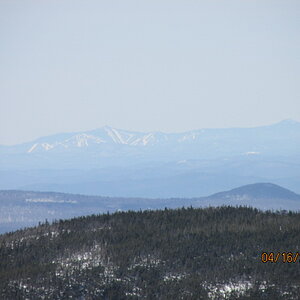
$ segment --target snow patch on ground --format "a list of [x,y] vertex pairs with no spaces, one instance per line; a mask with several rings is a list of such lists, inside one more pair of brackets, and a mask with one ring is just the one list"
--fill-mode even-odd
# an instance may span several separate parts
[[249,281],[242,281],[238,282],[231,282],[222,284],[210,285],[207,286],[209,299],[215,300],[216,299],[227,299],[228,296],[229,298],[231,294],[234,293],[238,296],[240,296],[244,295],[246,291],[251,289],[254,285]]

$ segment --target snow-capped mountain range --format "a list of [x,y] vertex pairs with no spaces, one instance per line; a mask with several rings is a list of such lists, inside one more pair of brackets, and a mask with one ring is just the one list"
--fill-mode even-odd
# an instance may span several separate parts
[[119,147],[126,146],[142,148],[157,146],[164,147],[172,146],[174,148],[201,146],[200,152],[203,147],[214,151],[220,147],[225,147],[224,152],[227,146],[233,146],[230,150],[236,153],[235,149],[240,148],[244,145],[246,146],[244,154],[258,154],[267,149],[270,142],[282,144],[283,139],[292,142],[292,147],[299,141],[300,135],[300,123],[292,120],[286,120],[273,125],[251,128],[202,129],[179,133],[145,132],[135,132],[118,129],[107,126],[94,130],[82,132],[57,134],[40,138],[34,141],[18,145],[10,146],[1,146],[1,153],[24,153],[33,154],[39,152],[52,152],[76,149],[99,148],[107,146],[115,146]]
[[272,182],[286,187],[300,193],[300,122],[287,120],[271,125],[252,128],[204,129],[180,133],[144,132],[127,131],[106,126],[102,128],[85,132],[65,133],[43,137],[31,142],[12,146],[0,146],[0,189],[23,189],[118,196],[167,197],[193,197],[212,193],[255,182]]
[[49,141],[47,141],[47,137],[45,138],[38,139],[27,152],[32,153],[42,150],[49,151],[58,148],[64,149],[77,147],[78,148],[97,146],[105,144],[127,145],[134,146],[143,146],[152,145],[163,141],[167,141],[171,138],[167,134],[163,134],[155,132],[148,133],[132,132],[126,131],[106,126],[96,130],[85,132],[73,133],[61,135],[57,135],[49,137]]

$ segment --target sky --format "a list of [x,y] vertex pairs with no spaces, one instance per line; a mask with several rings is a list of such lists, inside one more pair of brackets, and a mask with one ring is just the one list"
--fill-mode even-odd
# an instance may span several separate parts
[[63,132],[81,131],[99,128],[105,125],[127,130],[177,132],[203,128],[250,127],[271,124],[286,119],[300,120],[300,0],[225,0],[181,0],[110,1],[46,0],[42,1],[2,0],[0,4],[0,144],[9,145],[29,141],[38,137]]

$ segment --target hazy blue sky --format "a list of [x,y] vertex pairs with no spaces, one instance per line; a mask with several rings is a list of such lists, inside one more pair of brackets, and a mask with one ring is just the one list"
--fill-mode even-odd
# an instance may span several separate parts
[[56,1],[52,0],[38,1],[25,1],[1,0],[0,8],[0,144],[20,143],[37,137],[60,132],[93,129],[107,125],[130,130],[147,131],[158,130],[167,132],[182,131],[207,127],[247,127],[273,123],[288,118],[300,121],[300,0],[249,0],[229,1],[213,0],[193,1],[189,0],[109,1]]

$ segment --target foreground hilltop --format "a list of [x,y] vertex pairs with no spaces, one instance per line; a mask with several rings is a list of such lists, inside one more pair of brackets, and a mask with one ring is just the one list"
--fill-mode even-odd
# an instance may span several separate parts
[[[246,208],[218,207],[220,208],[163,210],[157,211],[123,212],[78,218],[66,221],[59,221],[52,224],[47,223],[36,227],[0,236],[0,299],[167,299],[298,299],[300,292],[299,275],[300,277],[299,260],[296,253],[299,249],[300,213],[280,213],[262,212],[256,209]],[[261,260],[261,252],[286,252],[291,250],[294,262],[283,262],[283,256],[279,257],[277,263],[270,261],[264,264]]]

